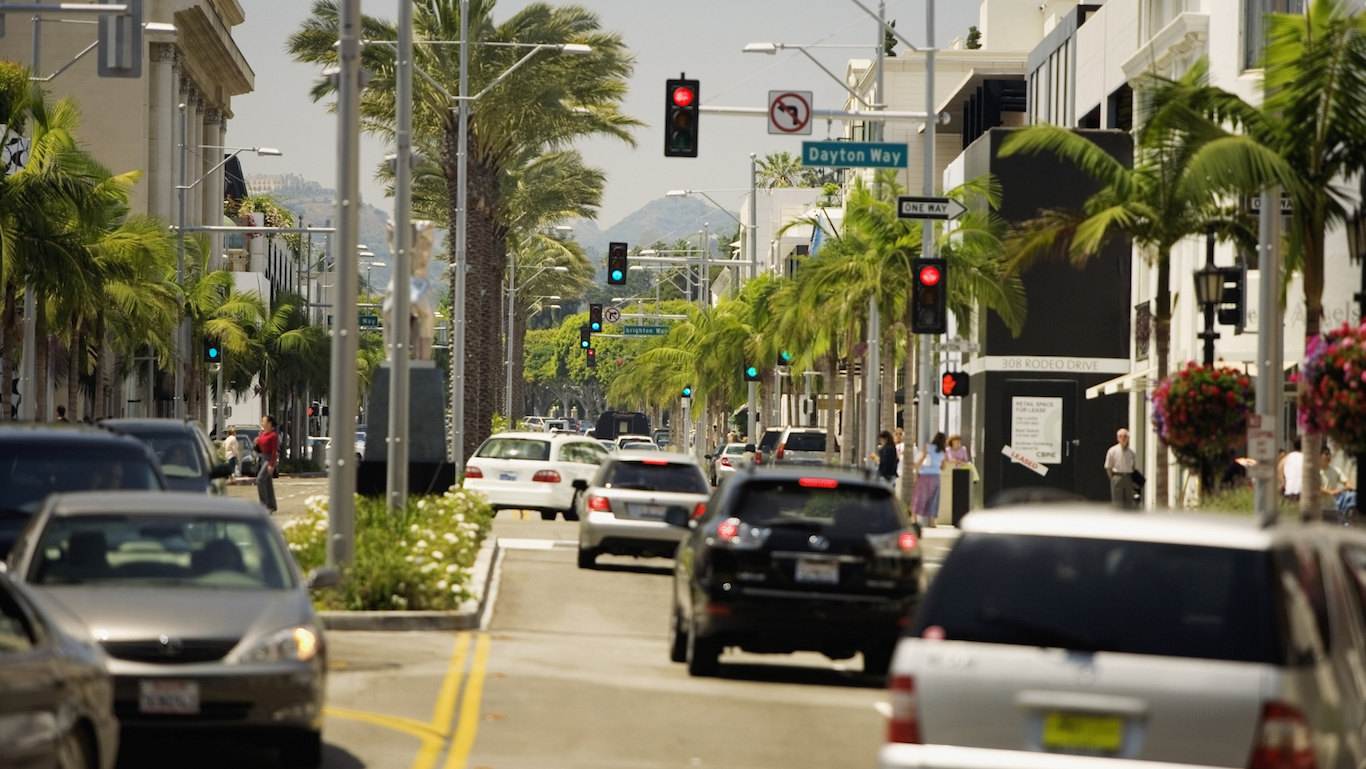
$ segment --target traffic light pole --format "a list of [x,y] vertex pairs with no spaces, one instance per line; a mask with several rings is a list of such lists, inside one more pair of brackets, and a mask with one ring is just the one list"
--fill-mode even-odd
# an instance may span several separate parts
[[463,477],[464,467],[465,400],[466,298],[468,171],[468,142],[469,102],[467,98],[468,84],[468,22],[469,0],[460,0],[460,23],[457,162],[457,212],[454,274],[452,278],[452,353],[451,376],[452,396],[451,411],[452,417],[451,450],[452,462],[457,478]]
[[[932,336],[921,335],[918,341],[920,361],[919,402],[918,415],[918,443],[922,451],[928,445],[932,435],[934,366],[930,347]],[[934,71],[935,55],[934,10],[935,0],[926,0],[926,46],[924,50],[926,71],[926,113],[934,111]],[[933,196],[936,190],[935,177],[935,121],[926,121],[924,135],[924,166],[923,187],[925,196]],[[935,258],[934,222],[922,220],[922,258]]]
[[[1277,447],[1281,446],[1284,438],[1281,422],[1283,393],[1282,314],[1278,311],[1281,285],[1279,187],[1262,191],[1259,218],[1259,294],[1257,359],[1259,368],[1256,382],[1255,405],[1264,427],[1270,425],[1275,432]],[[1269,470],[1258,468],[1254,490],[1254,507],[1263,525],[1275,522],[1279,513],[1279,485],[1274,467]]]
[[393,288],[389,354],[390,364],[389,438],[387,449],[387,506],[389,510],[404,509],[409,484],[410,378],[409,354],[411,330],[410,289],[412,240],[411,207],[413,90],[413,0],[399,0],[396,99],[395,228],[395,251],[392,278]]
[[757,417],[756,413],[757,401],[757,393],[758,383],[754,381],[748,381],[747,422],[747,442],[755,444],[757,448],[758,440],[755,434],[757,429]]

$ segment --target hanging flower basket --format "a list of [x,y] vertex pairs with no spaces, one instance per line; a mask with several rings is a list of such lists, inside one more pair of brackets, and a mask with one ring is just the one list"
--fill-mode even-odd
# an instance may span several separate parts
[[1240,371],[1225,367],[1208,367],[1191,363],[1159,384],[1153,396],[1153,424],[1159,436],[1165,441],[1181,464],[1205,472],[1229,461],[1236,449],[1245,439],[1248,416],[1255,402],[1250,379]]
[[1302,385],[1299,390],[1298,401],[1301,425],[1309,430],[1326,434],[1337,444],[1353,454],[1366,453],[1366,325],[1354,328],[1346,324],[1309,340],[1302,368]]

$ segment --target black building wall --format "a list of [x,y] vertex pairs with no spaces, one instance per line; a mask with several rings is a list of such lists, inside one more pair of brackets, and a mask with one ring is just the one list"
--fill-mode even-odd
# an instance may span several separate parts
[[[1116,238],[1081,270],[1065,260],[1040,260],[1022,275],[1029,311],[1022,333],[1016,338],[994,313],[988,313],[979,341],[988,364],[972,376],[972,390],[983,395],[976,399],[973,424],[983,426],[983,445],[975,448],[987,501],[1003,490],[1025,486],[1051,486],[1066,489],[1091,499],[1108,500],[1110,491],[1103,467],[1104,452],[1114,443],[1115,430],[1128,424],[1128,398],[1120,395],[1085,400],[1084,390],[1121,374],[1096,370],[1130,356],[1131,250],[1127,239]],[[1000,143],[1016,128],[992,128],[964,151],[965,175],[969,179],[991,172],[1003,187],[1003,201],[999,213],[1013,224],[1037,217],[1042,210],[1061,208],[1079,209],[1099,185],[1080,170],[1049,153],[998,158]],[[1002,447],[1010,443],[1012,398],[1037,398],[1062,398],[1063,458],[1044,478],[1003,456]],[[1122,131],[1079,130],[1126,165],[1132,161],[1131,137]],[[1022,360],[1022,356],[1081,359],[1076,361]]]

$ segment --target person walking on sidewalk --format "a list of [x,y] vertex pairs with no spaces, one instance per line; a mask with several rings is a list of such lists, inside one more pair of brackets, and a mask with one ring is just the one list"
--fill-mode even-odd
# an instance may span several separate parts
[[226,436],[223,443],[224,454],[231,469],[231,474],[233,478],[240,478],[240,472],[242,453],[242,448],[241,441],[237,438],[235,428],[229,427],[226,432]]
[[916,517],[916,521],[924,528],[935,527],[935,521],[938,515],[940,475],[945,456],[945,435],[940,431],[922,451],[913,468],[918,474],[912,501],[912,511]]
[[870,454],[869,459],[878,461],[877,473],[879,477],[890,484],[895,485],[899,464],[896,445],[890,432],[883,430],[878,437],[878,446],[876,452]]
[[273,484],[273,474],[278,460],[279,448],[279,440],[274,417],[270,415],[264,415],[260,423],[263,432],[256,440],[256,449],[261,455],[257,477],[257,487],[259,500],[272,514],[276,512],[277,508]]
[[1120,428],[1117,432],[1117,443],[1108,450],[1104,462],[1104,467],[1109,479],[1113,504],[1120,509],[1133,509],[1135,489],[1133,475],[1136,465],[1136,456],[1129,446],[1130,432],[1125,428]]

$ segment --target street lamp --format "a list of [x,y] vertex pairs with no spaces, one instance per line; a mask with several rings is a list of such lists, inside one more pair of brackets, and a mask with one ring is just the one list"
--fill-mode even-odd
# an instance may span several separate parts
[[[746,45],[743,49],[743,53],[756,53],[768,55],[774,55],[780,50],[798,50],[815,64],[832,79],[839,83],[853,98],[867,107],[873,108],[878,105],[871,105],[842,78],[836,75],[810,53],[808,49],[818,48],[864,49],[870,47],[865,45],[807,45],[764,42],[753,42]],[[877,97],[881,99],[881,92]]]
[[1197,301],[1203,305],[1204,315],[1204,329],[1198,336],[1204,340],[1204,366],[1214,365],[1214,343],[1220,336],[1214,329],[1215,308],[1222,300],[1224,281],[1224,275],[1214,263],[1215,235],[1215,226],[1209,225],[1206,230],[1207,237],[1205,266],[1194,274],[1194,284]]
[[[372,270],[374,266],[387,267],[386,263],[382,261],[369,261],[367,267],[366,288],[368,294],[373,294],[374,289],[371,277]],[[373,253],[368,256],[374,257]]]

